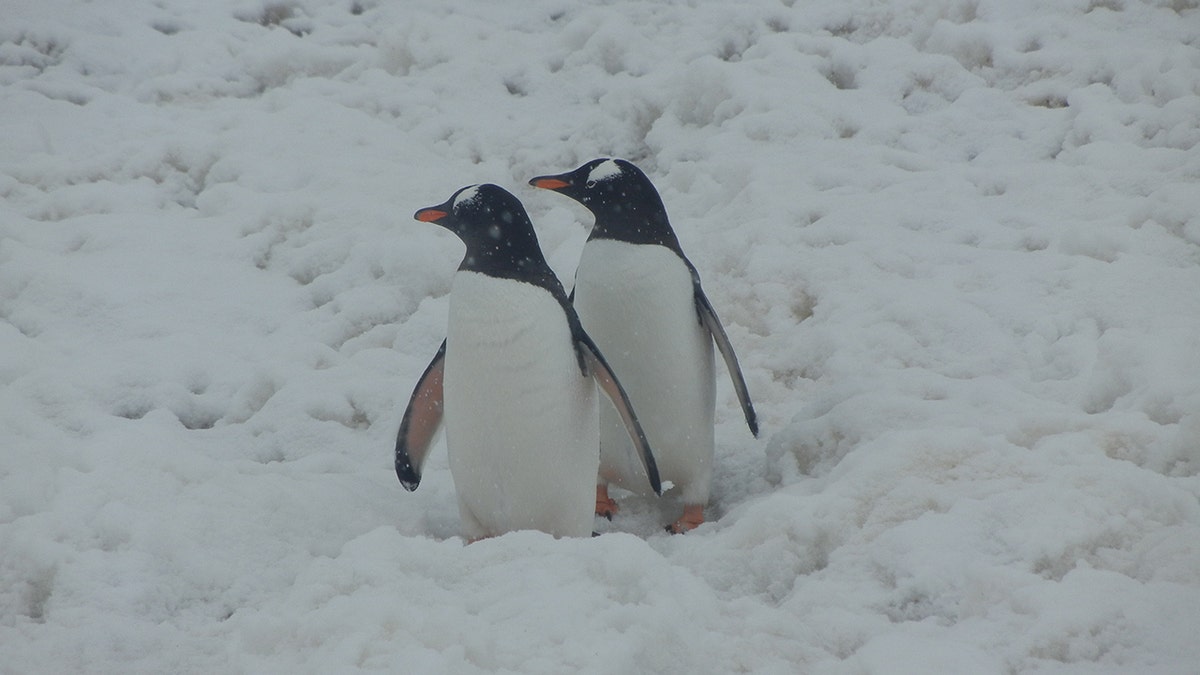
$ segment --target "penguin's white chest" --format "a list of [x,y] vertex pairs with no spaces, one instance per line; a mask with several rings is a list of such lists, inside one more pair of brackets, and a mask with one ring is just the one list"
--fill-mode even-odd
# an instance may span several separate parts
[[[676,253],[662,246],[633,244],[601,239],[586,243],[577,272],[574,303],[585,330],[593,338],[623,384],[655,452],[661,477],[678,485],[686,503],[701,503],[707,500],[713,460],[713,423],[715,394],[712,338],[699,323],[690,271]],[[601,477],[633,490],[645,482],[614,412],[603,406],[601,428],[602,460]]]
[[450,300],[444,380],[445,426],[451,471],[458,494],[465,535],[473,539],[519,529],[538,529],[560,536],[586,536],[591,532],[594,478],[598,467],[596,390],[593,381],[580,371],[565,312],[546,289],[518,281],[462,271],[455,274]]

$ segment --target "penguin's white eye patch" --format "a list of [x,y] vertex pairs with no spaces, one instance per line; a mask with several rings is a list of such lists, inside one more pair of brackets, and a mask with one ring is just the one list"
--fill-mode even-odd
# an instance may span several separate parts
[[472,186],[461,191],[456,198],[452,206],[456,210],[461,207],[469,204],[479,197],[478,186]]
[[587,187],[594,187],[595,183],[613,178],[620,175],[622,172],[621,168],[615,161],[610,159],[600,163],[592,169],[587,178]]

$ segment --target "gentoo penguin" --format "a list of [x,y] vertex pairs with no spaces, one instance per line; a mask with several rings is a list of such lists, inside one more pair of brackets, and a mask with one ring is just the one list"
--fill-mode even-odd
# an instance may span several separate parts
[[469,542],[519,529],[538,529],[556,536],[589,536],[593,519],[593,491],[599,459],[597,387],[612,401],[637,452],[651,489],[662,492],[653,456],[624,390],[591,338],[586,334],[560,283],[543,256],[525,209],[513,195],[498,186],[487,184],[461,188],[445,203],[417,211],[414,219],[446,227],[466,243],[466,252],[451,285],[446,339],[416,385],[399,429],[395,454],[396,473],[406,489],[415,491],[432,438],[444,419],[451,472],[457,494],[464,536]]
[[[644,173],[630,162],[619,159],[595,159],[568,173],[534,178],[529,184],[561,193],[580,202],[592,212],[596,222],[584,247],[576,274],[573,301],[584,327],[608,357],[616,373],[621,377],[656,452],[660,476],[678,487],[684,506],[683,515],[667,529],[678,534],[702,524],[713,475],[715,394],[713,342],[722,354],[751,432],[757,437],[757,420],[737,358],[720,321],[702,289],[698,272],[682,251],[658,192]],[[631,448],[621,435],[617,413],[606,409],[601,412],[601,464],[596,493],[597,513],[611,518],[617,505],[608,495],[609,483],[640,492],[639,468],[631,457]]]

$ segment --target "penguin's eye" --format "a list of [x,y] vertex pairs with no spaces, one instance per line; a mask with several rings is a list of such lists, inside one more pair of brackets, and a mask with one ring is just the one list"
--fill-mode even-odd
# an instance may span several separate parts
[[591,180],[586,182],[586,188],[590,189],[595,188],[595,187],[597,183],[595,180]]

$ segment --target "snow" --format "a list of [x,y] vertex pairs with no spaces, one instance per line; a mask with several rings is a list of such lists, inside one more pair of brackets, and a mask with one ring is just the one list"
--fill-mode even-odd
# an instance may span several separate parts
[[[945,0],[644,3],[244,0],[206,2],[9,0],[0,40],[0,673],[447,672],[1194,673],[1200,660],[1200,81],[1200,9],[1194,0]],[[448,287],[463,250],[453,235],[410,216],[462,186],[494,181],[524,200],[553,269],[569,283],[591,218],[579,207],[524,183],[606,156],[630,158],[658,185],[679,235],[735,345],[764,428],[761,440],[750,438],[725,375],[718,377],[717,461],[711,522],[682,537],[662,533],[680,503],[622,496],[622,514],[595,539],[563,540],[528,531],[464,546],[443,443],[434,448],[419,491],[406,494],[391,470],[394,435],[413,385],[444,337]]]

